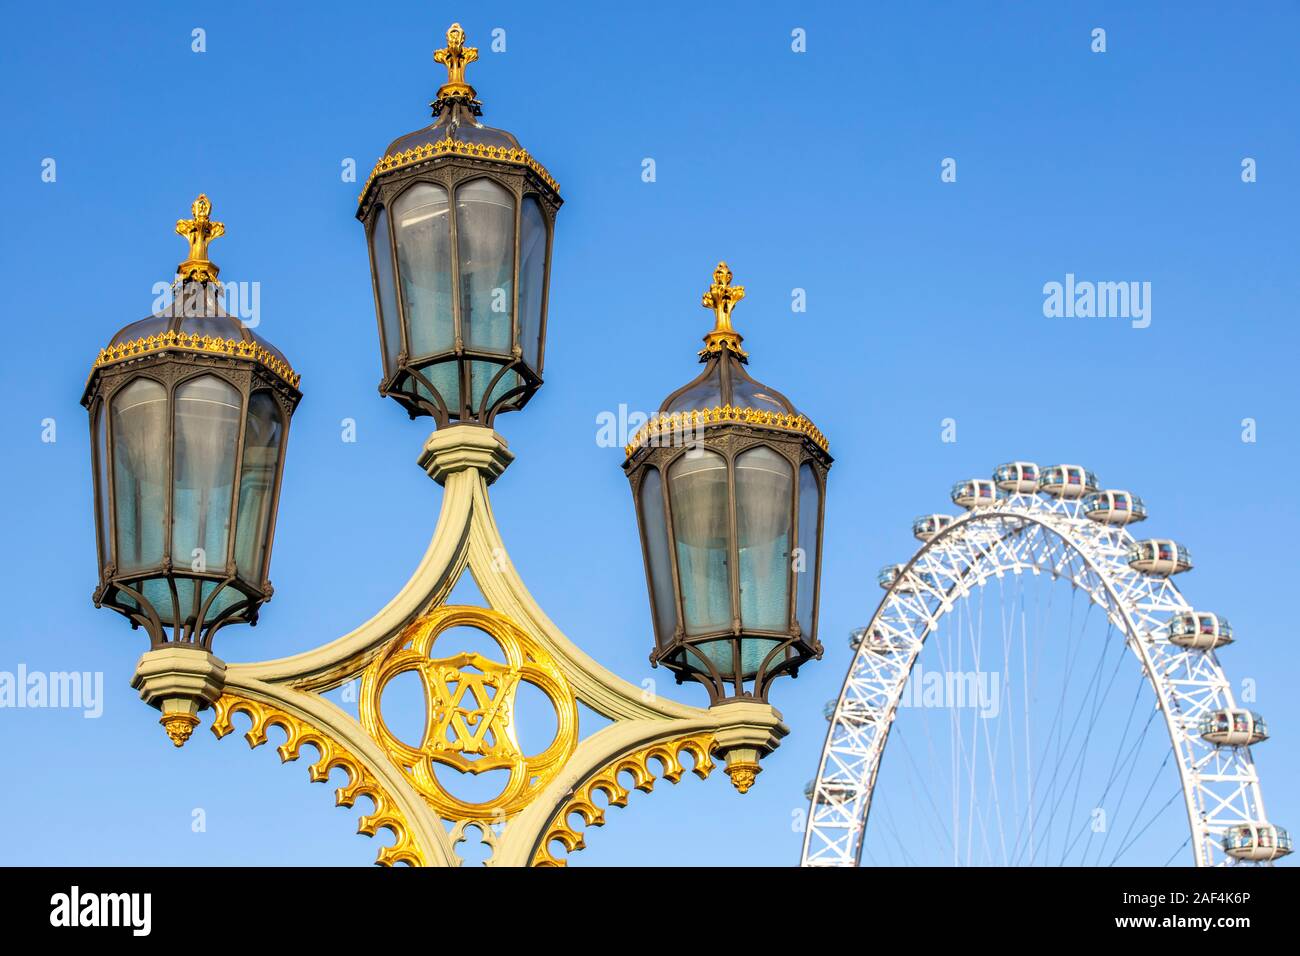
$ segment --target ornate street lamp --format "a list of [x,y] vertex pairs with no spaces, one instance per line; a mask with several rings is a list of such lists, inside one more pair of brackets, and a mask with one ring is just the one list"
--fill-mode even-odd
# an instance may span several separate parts
[[[232,623],[256,623],[260,605],[270,598],[269,562],[289,420],[300,398],[299,379],[280,352],[223,309],[217,266],[208,259],[208,243],[224,233],[224,224],[210,219],[211,203],[201,194],[192,205],[193,219],[177,221],[176,230],[190,242],[190,256],[180,264],[169,306],[120,330],[96,358],[81,401],[90,413],[99,567],[95,604],[112,608],[146,631],[155,650],[175,648],[210,650],[215,632]],[[180,747],[196,723],[202,697],[179,694],[150,701],[163,708],[164,728]]]
[[631,439],[625,464],[637,508],[656,639],[651,661],[704,684],[715,702],[739,697],[765,700],[771,681],[783,673],[796,674],[802,663],[823,653],[816,632],[825,482],[831,462],[825,437],[782,394],[752,378],[744,368],[749,359],[731,322],[731,310],[745,295],[725,263],[719,263],[702,303],[715,314],[715,324],[698,356],[706,367],[699,376],[667,397],[656,415]]
[[362,192],[356,217],[366,225],[383,365],[380,393],[395,398],[412,416],[430,415],[440,428],[453,421],[490,425],[497,413],[521,409],[541,385],[553,224],[561,201],[556,182],[510,133],[482,125],[475,89],[465,82],[465,67],[478,58],[478,49],[464,46],[465,33],[456,23],[446,33],[447,46],[433,55],[449,72],[433,103],[433,124],[394,140],[375,167]]
[[[657,603],[662,659],[681,673],[698,668],[721,705],[702,709],[651,694],[601,667],[551,621],[517,575],[493,515],[488,490],[515,457],[491,423],[496,413],[522,408],[541,382],[552,224],[560,202],[554,181],[509,135],[483,127],[463,68],[478,55],[455,24],[435,58],[449,68],[431,127],[394,142],[364,187],[359,213],[369,240],[384,367],[381,391],[436,423],[418,463],[445,490],[432,541],[408,582],[367,621],[304,652],[280,659],[226,664],[211,653],[212,635],[227,623],[252,622],[271,589],[266,574],[289,418],[299,398],[297,377],[280,354],[223,311],[206,243],[223,232],[204,196],[177,228],[192,244],[176,285],[177,308],[127,328],[99,355],[84,396],[91,416],[101,574],[95,597],[147,630],[154,646],[138,661],[132,685],[163,714],[163,725],[179,747],[209,706],[218,738],[231,733],[237,714],[252,722],[244,737],[256,748],[278,727],[282,761],[313,748],[312,780],[347,774],[334,799],[341,807],[369,797],[359,833],[392,832],[377,862],[455,866],[469,826],[491,847],[492,865],[559,865],[585,842],[578,821],[597,827],[632,787],[649,792],[657,778],[677,782],[687,770],[706,778],[720,760],[742,793],[789,730],[764,698],[769,681],[814,655],[822,486],[829,461],[823,439],[784,399],[748,378],[729,310],[742,293],[723,266],[710,292],[719,327],[706,339],[706,373],[717,398],[691,407],[690,420],[704,423],[700,458],[662,449],[657,430],[634,455],[645,538],[662,551],[672,539],[673,606]],[[422,733],[408,738],[386,723],[385,692],[395,679],[423,686]],[[723,629],[698,630],[698,613],[713,614],[713,576],[720,567],[736,620]],[[471,799],[448,779],[500,770],[501,791]],[[439,639],[469,627],[500,653],[456,651]],[[351,681],[359,685],[356,716],[323,696]],[[517,695],[530,687],[553,711],[532,724]],[[520,725],[556,728],[545,747],[523,745]],[[452,603],[463,575],[476,583],[482,603]],[[606,722],[580,737],[579,704]],[[659,468],[669,487],[656,498],[646,490]],[[720,500],[727,510],[720,536],[709,510]],[[720,497],[709,465],[724,461]]]

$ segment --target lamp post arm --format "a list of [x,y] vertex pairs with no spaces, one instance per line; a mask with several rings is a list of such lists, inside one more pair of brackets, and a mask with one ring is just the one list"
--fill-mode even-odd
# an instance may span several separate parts
[[[360,627],[314,650],[272,661],[226,665],[208,652],[173,647],[152,651],[142,657],[134,680],[143,698],[163,711],[163,723],[179,747],[207,705],[216,711],[212,729],[220,738],[233,730],[231,715],[244,712],[253,722],[247,738],[253,747],[265,742],[267,727],[279,726],[287,736],[279,750],[282,760],[296,759],[304,743],[320,752],[311,777],[322,782],[338,767],[350,775],[336,800],[347,807],[361,794],[373,799],[377,809],[361,819],[359,830],[372,836],[380,827],[392,830],[398,839],[379,853],[380,864],[460,865],[454,846],[474,824],[492,848],[494,865],[555,864],[552,845],[578,849],[582,839],[572,826],[572,812],[599,826],[590,795],[599,789],[613,800],[627,796],[618,776],[629,771],[643,790],[654,785],[653,759],[674,782],[682,772],[681,756],[692,755],[696,774],[708,775],[715,755],[726,758],[726,771],[742,794],[753,782],[761,759],[787,734],[779,713],[768,704],[742,698],[699,709],[663,698],[610,673],[568,639],[538,606],[511,563],[492,513],[487,489],[513,458],[501,436],[482,426],[460,425],[435,431],[418,461],[445,489],[439,521],[429,548],[409,581],[387,605]],[[395,738],[382,718],[380,702],[389,680],[409,671],[424,683],[425,734],[418,746]],[[541,690],[555,710],[557,737],[541,754],[525,754],[519,744],[514,692],[522,682]],[[509,782],[500,795],[480,803],[465,802],[445,789],[432,768],[477,773],[486,766],[508,769]],[[476,654],[440,655],[435,648],[440,633],[462,625],[478,628],[498,643],[506,663],[496,663]],[[488,606],[450,605],[445,601],[463,573],[471,573]],[[359,678],[358,718],[320,694]],[[614,722],[579,740],[579,701]]]
[[417,568],[404,586],[381,610],[355,629],[326,644],[303,653],[265,662],[229,664],[227,672],[243,680],[288,684],[300,690],[323,692],[341,685],[361,671],[410,623],[430,608],[440,603],[450,591],[464,569],[468,558],[467,547],[478,476],[472,469],[449,476],[446,482],[439,519],[430,543]]
[[[767,704],[748,701],[716,706],[687,718],[618,720],[582,741],[563,769],[523,812],[506,824],[490,863],[497,866],[564,866],[563,857],[555,855],[557,847],[569,853],[585,847],[585,830],[605,824],[605,808],[592,798],[597,791],[604,793],[608,806],[625,806],[629,795],[625,782],[629,777],[633,788],[649,793],[658,778],[677,784],[687,767],[681,757],[691,756],[690,770],[703,780],[714,770],[713,753],[721,747],[748,746],[763,754],[775,748],[787,732],[779,712]],[[584,821],[584,831],[574,828],[574,816]]]
[[[606,669],[569,639],[549,618],[534,599],[511,562],[491,509],[486,482],[475,482],[473,518],[468,543],[471,567],[476,570],[475,579],[489,604],[517,622],[536,637],[558,661],[582,702],[604,716],[614,720],[649,719],[697,719],[708,711],[671,700],[631,683]],[[488,569],[480,574],[477,569]]]
[[311,744],[319,754],[310,771],[313,782],[326,782],[334,769],[343,769],[349,780],[335,792],[337,805],[351,807],[358,796],[368,796],[374,804],[373,812],[362,817],[357,831],[374,837],[379,828],[391,829],[397,840],[379,853],[379,864],[404,863],[415,866],[456,866],[460,862],[442,825],[406,783],[398,769],[381,748],[349,714],[325,698],[281,684],[266,683],[228,672],[224,693],[214,706],[213,733],[220,739],[235,729],[231,717],[236,713],[245,713],[252,723],[245,737],[252,749],[267,742],[267,729],[278,726],[285,734],[285,742],[277,747],[282,762],[298,759],[302,745]]

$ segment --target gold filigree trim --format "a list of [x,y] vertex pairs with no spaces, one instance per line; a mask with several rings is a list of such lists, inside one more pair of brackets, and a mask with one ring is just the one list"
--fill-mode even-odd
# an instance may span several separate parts
[[[359,699],[360,723],[433,810],[446,820],[497,822],[521,812],[563,768],[578,745],[578,704],[560,666],[542,645],[502,613],[489,608],[444,604],[408,625],[386,652],[368,665],[362,676]],[[396,736],[383,720],[381,700],[391,680],[408,673],[414,675],[422,686],[426,712],[421,740],[415,745]],[[526,684],[542,694],[554,711],[556,734],[544,751],[528,753],[519,738],[518,691]],[[498,795],[479,803],[462,799],[449,792],[437,776],[436,765],[464,774],[506,771],[507,781]],[[458,627],[473,627],[491,638],[502,651],[504,663],[470,651],[434,658],[439,636]]]
[[212,730],[218,740],[233,731],[231,715],[244,712],[253,722],[245,737],[253,749],[267,742],[267,728],[278,725],[286,734],[288,739],[276,749],[282,762],[299,759],[303,744],[311,744],[319,753],[319,759],[308,768],[312,782],[326,782],[334,769],[341,768],[349,774],[349,782],[335,791],[336,806],[352,808],[358,796],[368,796],[375,804],[374,812],[359,818],[357,832],[373,838],[382,827],[390,830],[396,837],[394,844],[380,849],[376,862],[380,865],[391,866],[400,863],[421,867],[427,865],[425,854],[416,843],[403,813],[362,762],[336,741],[297,718],[271,705],[226,693],[216,701]]
[[358,201],[359,205],[363,203],[375,178],[382,174],[442,156],[457,155],[490,160],[525,166],[537,174],[557,195],[560,187],[549,172],[524,149],[469,143],[447,137],[439,141],[412,148],[399,153],[384,156],[376,165],[367,180]]
[[748,360],[748,352],[743,349],[741,345],[743,338],[737,333],[733,331],[729,333],[711,332],[705,338],[705,347],[699,350],[697,354],[702,360],[713,354],[725,351],[731,351],[742,359]]
[[727,405],[708,409],[701,409],[664,415],[657,415],[639,429],[625,448],[626,455],[630,456],[641,446],[649,444],[651,439],[661,435],[680,435],[701,426],[727,424],[746,424],[797,432],[809,438],[825,453],[829,450],[828,440],[814,424],[804,416],[745,407],[741,408]]
[[162,333],[108,346],[100,351],[92,366],[92,375],[94,369],[148,354],[174,349],[253,360],[264,366],[296,389],[301,378],[287,363],[256,342],[187,333],[169,330]]
[[680,758],[683,753],[690,753],[694,760],[693,773],[702,779],[707,778],[716,765],[710,755],[714,745],[714,735],[707,731],[657,743],[616,759],[595,774],[571,796],[554,816],[532,858],[531,865],[537,867],[563,867],[567,862],[551,853],[552,842],[559,842],[567,854],[585,848],[584,834],[571,825],[570,818],[575,814],[582,818],[585,828],[604,826],[605,810],[593,800],[597,791],[604,793],[610,806],[625,807],[631,792],[619,779],[623,773],[631,774],[634,789],[647,793],[652,791],[656,777],[649,767],[650,759],[656,759],[663,764],[663,778],[676,785],[685,770]]

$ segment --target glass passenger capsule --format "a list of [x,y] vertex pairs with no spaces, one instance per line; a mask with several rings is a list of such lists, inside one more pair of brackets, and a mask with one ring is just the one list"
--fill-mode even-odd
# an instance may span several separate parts
[[1114,525],[1125,525],[1147,519],[1147,513],[1145,505],[1141,498],[1129,492],[1120,490],[1106,490],[1087,494],[1082,500],[1082,511],[1086,517],[1096,522]]
[[[844,701],[839,713],[843,721],[854,724],[861,724],[875,720],[875,713],[865,701],[854,699]],[[838,699],[827,700],[823,710],[824,717],[828,721],[833,721],[839,701]]]
[[1164,577],[1191,570],[1192,564],[1188,550],[1177,542],[1167,539],[1147,539],[1135,543],[1129,550],[1128,563],[1135,570],[1148,574]]
[[1047,467],[1042,470],[1039,480],[1038,490],[1054,497],[1066,499],[1077,499],[1100,489],[1100,484],[1095,474],[1080,465],[1062,464]]
[[1234,639],[1233,630],[1227,619],[1211,612],[1187,611],[1176,615],[1169,621],[1169,638],[1170,642],[1182,647],[1194,649],[1210,650],[1232,643]]
[[955,520],[953,516],[942,514],[930,514],[917,517],[912,523],[912,532],[917,539],[923,541],[929,541],[952,525]]
[[1228,828],[1224,836],[1222,844],[1224,851],[1234,859],[1259,862],[1275,860],[1292,852],[1292,841],[1286,830],[1279,826],[1263,822],[1234,825]]
[[1000,464],[995,470],[993,478],[999,489],[1009,493],[1020,494],[1032,494],[1038,492],[1040,473],[1040,468],[1036,463],[1019,461]]
[[906,642],[900,637],[891,637],[881,627],[869,628],[858,628],[852,631],[849,637],[849,645],[854,651],[858,650],[865,640],[869,652],[882,654],[906,648]]
[[[832,802],[838,803],[850,798],[856,789],[853,783],[847,781],[827,780],[822,782],[821,790],[826,799]],[[804,796],[811,801],[817,791],[817,784],[816,780],[810,780],[804,788]]]
[[[882,589],[888,590],[894,585],[895,581],[902,572],[905,566],[900,564],[891,564],[882,567],[878,574],[877,579],[879,584]],[[906,586],[899,589],[902,590],[907,590]]]
[[953,485],[951,493],[952,501],[959,506],[967,509],[994,504],[1002,496],[992,480],[975,478],[957,482]]
[[901,593],[911,594],[917,592],[920,586],[924,586],[936,591],[942,591],[943,587],[937,576],[932,573],[913,571],[895,585],[906,566],[901,564],[885,565],[880,571],[877,579],[881,588],[887,590],[892,588]]
[[1198,732],[1200,736],[1208,742],[1217,746],[1245,746],[1255,744],[1268,738],[1267,724],[1258,713],[1242,709],[1220,709],[1204,714],[1201,719]]

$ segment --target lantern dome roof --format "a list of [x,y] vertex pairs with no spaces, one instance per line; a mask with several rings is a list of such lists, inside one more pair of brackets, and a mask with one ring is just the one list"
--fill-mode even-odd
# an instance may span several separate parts
[[102,367],[159,352],[184,352],[226,356],[258,362],[296,390],[300,380],[281,351],[250,329],[248,323],[226,310],[221,283],[216,279],[220,268],[208,258],[208,244],[225,233],[225,224],[211,219],[211,202],[201,193],[192,205],[193,219],[177,221],[176,231],[190,242],[190,256],[179,265],[169,301],[155,312],[120,329],[100,351],[92,366],[91,377]]
[[465,32],[458,23],[453,23],[446,33],[447,46],[434,52],[434,60],[448,68],[448,81],[441,86],[432,104],[434,120],[432,124],[399,137],[391,142],[369,176],[359,199],[359,216],[364,209],[371,185],[381,174],[447,155],[462,155],[529,167],[558,197],[559,185],[540,163],[533,159],[510,132],[485,125],[480,120],[482,105],[474,88],[465,81],[465,67],[478,59],[478,48],[465,46]]
[[481,111],[463,99],[448,100],[434,116],[434,123],[399,137],[388,146],[384,153],[384,159],[398,158],[410,151],[446,140],[456,141],[473,145],[508,151],[523,149],[514,135],[507,131],[485,125],[480,120]]
[[740,424],[802,433],[824,452],[828,452],[828,441],[806,416],[780,391],[757,380],[746,371],[749,355],[742,347],[743,338],[731,323],[732,308],[746,296],[744,286],[732,286],[733,274],[725,262],[720,262],[713,272],[712,283],[702,298],[702,305],[714,312],[716,327],[705,336],[699,359],[706,367],[697,377],[673,392],[664,400],[656,414],[633,437],[625,450],[629,456],[653,436],[695,425]]

